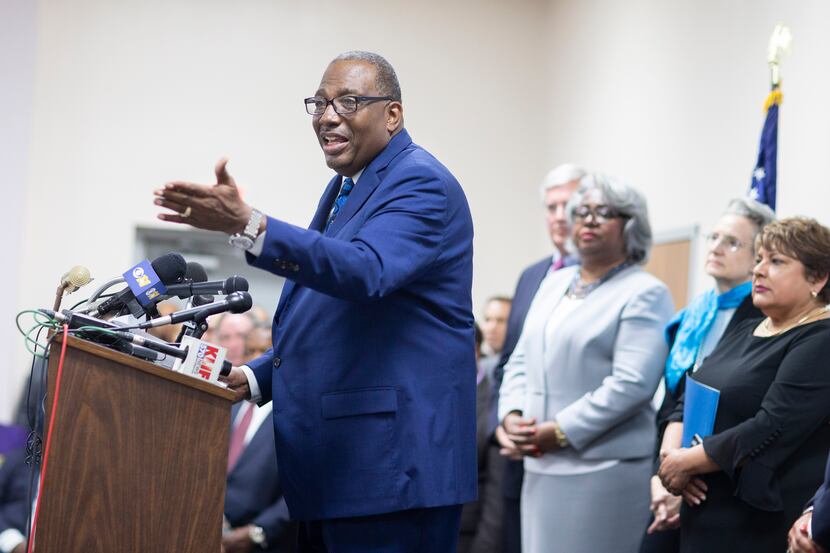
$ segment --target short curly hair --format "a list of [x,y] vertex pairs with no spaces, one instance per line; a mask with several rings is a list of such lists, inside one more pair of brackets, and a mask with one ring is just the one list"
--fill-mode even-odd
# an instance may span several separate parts
[[[796,259],[804,265],[806,278],[814,282],[830,275],[830,230],[814,219],[805,217],[793,217],[775,221],[765,226],[756,239],[755,248],[757,252],[760,248],[777,251],[782,254]],[[817,298],[825,304],[830,304],[830,279],[818,294]]]

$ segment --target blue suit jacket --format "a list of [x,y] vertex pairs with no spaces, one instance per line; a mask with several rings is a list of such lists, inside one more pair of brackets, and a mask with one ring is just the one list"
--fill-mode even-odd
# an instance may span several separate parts
[[304,520],[370,515],[414,508],[458,504],[476,499],[475,416],[476,371],[471,297],[473,228],[469,209],[461,187],[449,171],[426,151],[414,144],[403,129],[365,169],[329,231],[322,233],[342,178],[335,176],[326,189],[308,231],[268,217],[263,253],[248,262],[287,279],[273,322],[273,351],[250,363],[266,401],[273,400],[277,457],[286,499],[293,518]]
[[[268,415],[263,421],[241,455],[227,478],[224,509],[225,516],[233,528],[252,524],[262,527],[265,532],[268,548],[261,551],[285,552],[292,549],[296,537],[284,497],[276,464],[272,415]],[[234,407],[233,415],[234,419],[239,407]]]

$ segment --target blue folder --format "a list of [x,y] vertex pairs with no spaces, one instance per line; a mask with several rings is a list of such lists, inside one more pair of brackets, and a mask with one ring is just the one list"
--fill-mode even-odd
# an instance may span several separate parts
[[683,425],[682,447],[691,447],[696,436],[701,439],[712,434],[714,427],[720,392],[716,389],[696,381],[687,374],[686,376]]

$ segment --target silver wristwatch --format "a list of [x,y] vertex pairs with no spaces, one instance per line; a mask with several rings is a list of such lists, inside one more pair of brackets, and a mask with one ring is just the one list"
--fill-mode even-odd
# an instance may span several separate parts
[[259,229],[263,214],[259,211],[253,208],[248,222],[243,232],[234,234],[229,237],[229,245],[245,250],[250,249],[253,245],[255,240],[259,233]]
[[248,534],[249,538],[253,544],[261,548],[267,547],[264,530],[262,527],[251,525],[249,527]]

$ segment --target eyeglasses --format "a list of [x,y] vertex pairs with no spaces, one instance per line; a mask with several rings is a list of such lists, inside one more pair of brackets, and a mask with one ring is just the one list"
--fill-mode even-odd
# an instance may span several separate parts
[[734,236],[728,235],[722,235],[716,232],[706,235],[705,237],[710,248],[714,248],[722,244],[727,250],[733,253],[745,246],[744,244]]
[[350,114],[356,112],[360,106],[378,101],[384,101],[393,100],[392,96],[367,96],[345,95],[330,100],[320,96],[309,97],[304,100],[306,110],[310,115],[319,116],[325,112],[330,103],[333,107],[335,112],[340,115]]
[[606,205],[598,205],[593,207],[586,205],[580,205],[575,208],[572,213],[575,220],[583,221],[587,220],[589,216],[593,217],[594,221],[600,224],[607,222],[612,219],[624,217],[624,215],[612,208]]

